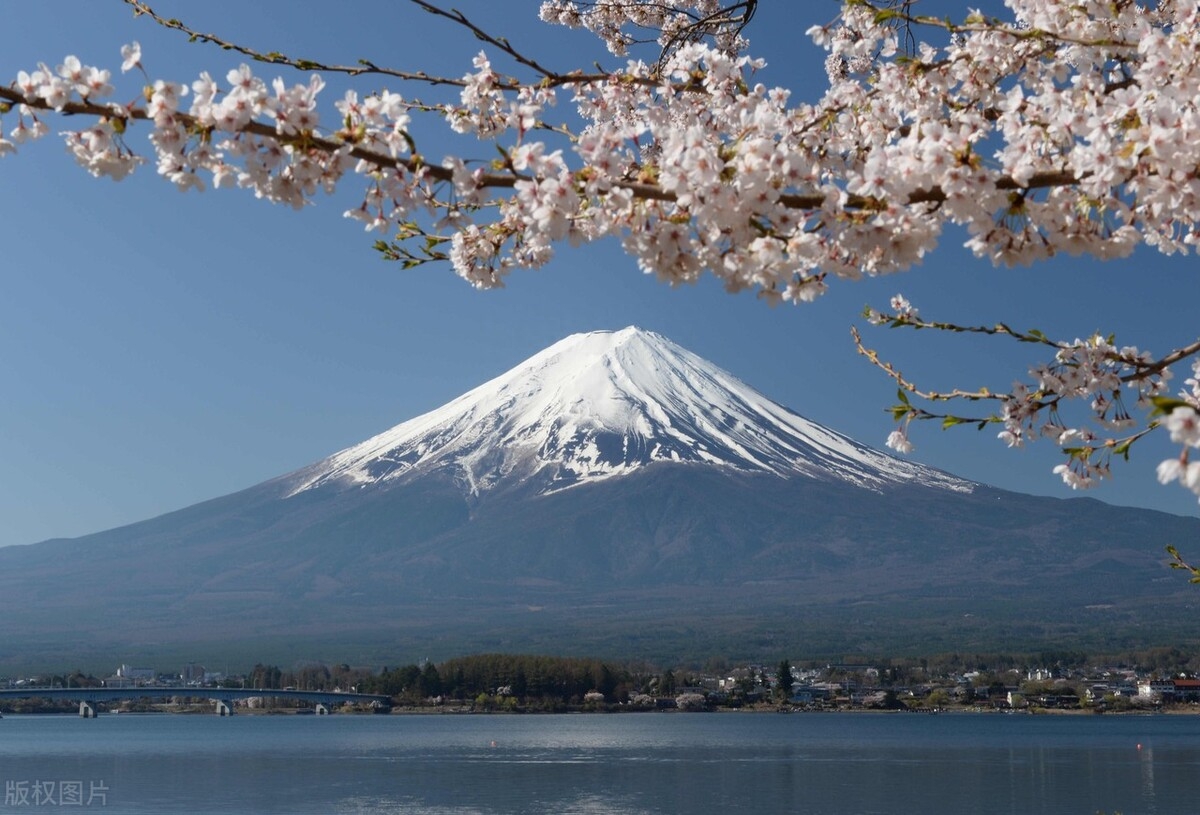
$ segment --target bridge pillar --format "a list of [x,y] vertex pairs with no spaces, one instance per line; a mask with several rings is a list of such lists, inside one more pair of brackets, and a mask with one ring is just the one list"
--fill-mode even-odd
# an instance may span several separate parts
[[327,706],[323,703],[317,703],[315,706],[315,711],[316,715],[328,715],[330,712]]
[[216,712],[218,716],[230,716],[234,715],[233,708],[226,701],[217,699],[219,700],[215,700]]
[[96,718],[97,713],[92,703],[87,701],[80,701],[79,716],[83,718]]

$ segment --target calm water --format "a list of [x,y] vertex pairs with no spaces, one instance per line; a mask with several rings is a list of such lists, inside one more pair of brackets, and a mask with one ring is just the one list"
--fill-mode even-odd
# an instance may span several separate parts
[[454,813],[616,813],[623,815],[726,812],[901,815],[907,813],[1006,815],[1094,815],[1098,812],[1175,815],[1200,811],[1200,716],[1135,717],[822,714],[650,714],[632,715],[512,716],[252,716],[110,715],[97,718],[10,716],[0,720],[0,779],[6,794],[0,813],[91,811],[114,813]]

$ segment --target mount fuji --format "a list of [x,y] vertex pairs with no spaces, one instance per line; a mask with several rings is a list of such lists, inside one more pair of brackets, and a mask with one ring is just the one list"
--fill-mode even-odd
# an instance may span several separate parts
[[395,663],[486,650],[682,659],[940,651],[1145,646],[1200,636],[1194,590],[1163,565],[1162,544],[1200,538],[1200,520],[1076,499],[1038,498],[995,489],[882,453],[804,418],[656,333],[628,328],[570,336],[449,403],[309,466],[248,489],[129,526],[78,538],[0,549],[0,668],[87,664],[88,659],[293,660],[299,657]]

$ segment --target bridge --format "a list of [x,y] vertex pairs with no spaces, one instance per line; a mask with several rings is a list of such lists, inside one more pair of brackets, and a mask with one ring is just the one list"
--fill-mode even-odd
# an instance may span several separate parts
[[312,702],[318,714],[330,713],[331,708],[348,703],[366,705],[377,708],[391,706],[391,698],[385,695],[285,689],[198,687],[193,686],[135,686],[120,688],[38,688],[0,689],[0,703],[7,699],[40,698],[76,701],[80,703],[79,716],[93,719],[96,715],[96,703],[130,699],[153,698],[202,698],[214,701],[217,715],[227,716],[233,714],[232,702],[259,697]]

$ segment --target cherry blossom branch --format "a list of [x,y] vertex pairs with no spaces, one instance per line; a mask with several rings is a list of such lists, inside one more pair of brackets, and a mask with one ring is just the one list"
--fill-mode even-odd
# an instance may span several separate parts
[[[135,15],[146,15],[164,27],[182,32],[194,40],[211,43],[262,62],[285,65],[298,69],[349,74],[353,76],[376,73],[436,85],[466,86],[465,80],[431,76],[422,72],[406,72],[377,66],[366,59],[355,66],[332,65],[306,59],[294,59],[277,52],[263,53],[213,34],[196,31],[177,19],[167,19],[158,14],[143,0],[123,0],[135,9]],[[428,12],[451,20],[467,28],[476,37],[503,50],[517,61],[533,69],[542,77],[540,84],[581,86],[589,83],[612,81],[613,75],[562,74],[550,71],[514,49],[506,39],[490,35],[456,10],[447,11],[423,0],[409,0]],[[1022,182],[1010,177],[999,177],[995,182],[996,190],[1026,193],[1036,190],[1077,185],[1081,179],[1066,171],[1037,172]],[[733,19],[728,13],[741,8],[745,9],[734,32],[738,34],[754,15],[756,2],[737,3],[705,17],[690,15],[698,27]],[[783,206],[798,210],[818,210],[826,204],[826,193],[781,193],[777,199]],[[638,199],[675,202],[678,197],[652,184],[619,181],[616,187],[629,190]],[[902,203],[907,206],[946,203],[948,196],[947,192],[937,185],[910,192]],[[876,210],[888,207],[887,199],[852,194],[846,196],[843,205],[847,210]],[[893,7],[879,8],[864,2],[865,6],[878,12],[895,11],[898,18],[911,22],[925,22],[924,18],[912,17],[901,10],[910,4],[902,2]],[[480,186],[503,188],[511,187],[517,179],[487,174]],[[519,90],[531,87],[527,84],[496,79],[497,86],[509,90]],[[639,83],[652,81],[639,77],[617,77],[617,81]],[[562,128],[538,123],[541,128],[563,132]],[[354,156],[373,160],[363,151],[357,151]],[[447,181],[445,174],[435,172],[434,178]],[[673,6],[661,5],[662,9],[678,10]],[[945,21],[932,20],[934,24],[945,25]]]
[[515,49],[506,38],[493,36],[474,24],[461,12],[455,9],[446,10],[423,0],[409,0],[415,5],[436,16],[444,17],[469,30],[475,38],[485,43],[496,46],[518,63],[531,69],[545,80],[553,81],[564,75],[551,71],[541,66],[538,62]]
[[[443,166],[427,163],[422,156],[397,157],[353,144],[353,133],[344,133],[341,138],[326,138],[307,131],[291,135],[280,134],[274,125],[252,120],[239,125],[236,132],[278,139],[284,144],[331,154],[345,152],[351,157],[365,161],[378,167],[419,172],[436,181],[449,182],[454,179],[454,171]],[[66,102],[56,107],[44,99],[26,95],[15,89],[0,86],[0,99],[11,105],[22,105],[31,109],[70,115],[89,115],[103,121],[122,120],[154,121],[154,115],[144,108],[90,102],[86,100]],[[635,198],[652,201],[677,202],[677,195],[653,184],[615,180],[613,187],[627,191]],[[475,172],[472,183],[479,189],[510,189],[523,180],[528,181],[531,177],[514,171],[510,173]],[[196,117],[177,111],[171,115],[186,129],[197,132],[209,130]]]
[[[660,75],[670,58],[683,46],[712,38],[717,47],[729,53],[740,52],[746,43],[740,36],[757,11],[757,0],[741,0],[723,6],[718,0],[693,0],[689,2],[653,2],[649,0],[631,0],[624,2],[577,0],[544,0],[540,13],[543,20],[574,28],[585,27],[604,40],[612,54],[625,56],[630,46],[656,42],[661,49],[655,64],[655,74]],[[643,39],[627,32],[625,27],[650,32],[654,37]]]
[[[311,131],[304,131],[292,134],[281,134],[276,126],[252,120],[239,125],[236,132],[277,139],[284,145],[331,154],[342,152],[382,168],[402,169],[411,172],[420,172],[437,181],[450,181],[453,177],[452,171],[442,166],[427,164],[421,156],[395,157],[338,139],[322,137]],[[86,115],[95,117],[103,122],[154,121],[155,116],[145,108],[129,105],[103,104],[87,101],[71,101],[55,107],[45,99],[25,95],[16,89],[0,87],[0,99],[11,105],[21,105],[27,108],[70,115]],[[482,173],[477,177],[480,187],[512,188],[521,178],[517,175]],[[187,130],[202,133],[210,130],[195,117],[175,110],[171,116]]]
[[[866,347],[856,327],[851,327],[851,334],[858,354],[865,357],[873,365],[878,368],[897,383],[901,391],[931,402],[937,402],[957,400],[975,401],[988,400],[1003,400],[1008,395],[992,393],[986,389],[971,391],[957,389],[945,392],[921,390],[918,386],[908,380],[890,363],[881,359],[877,350]],[[1000,421],[993,417],[978,419],[961,418],[961,423]],[[939,415],[927,414],[920,418],[946,418]],[[907,404],[907,396],[901,399]],[[912,414],[907,409],[903,414]]]
[[[908,305],[906,309],[892,313],[884,313],[869,307],[864,308],[863,316],[871,323],[877,325],[886,325],[893,328],[908,327],[915,329],[932,329],[955,333],[969,333],[993,336],[1007,336],[1021,343],[1040,344],[1060,351],[1072,348],[1077,344],[1051,340],[1039,330],[1018,331],[1003,323],[997,323],[991,326],[968,326],[947,322],[926,320],[918,316]],[[1123,383],[1135,382],[1160,373],[1175,364],[1200,353],[1200,338],[1190,344],[1183,346],[1156,360],[1134,357],[1127,352],[1112,348],[1104,353],[1110,361],[1127,366],[1131,369],[1131,373],[1120,376],[1119,381]],[[851,330],[857,342],[858,335],[856,330]],[[906,302],[901,299],[893,302]]]
[[757,0],[744,0],[717,10],[707,15],[687,14],[695,21],[673,33],[663,44],[661,53],[657,64],[660,69],[675,52],[684,44],[699,41],[706,37],[723,30],[731,37],[737,38],[754,17],[757,7]]
[[876,5],[868,0],[849,0],[848,5],[860,5],[873,12],[878,22],[901,21],[908,26],[921,26],[941,29],[952,35],[975,33],[1001,33],[1019,40],[1051,40],[1061,43],[1092,47],[1137,49],[1137,42],[1123,42],[1109,38],[1081,38],[1042,28],[1012,26],[997,20],[989,22],[978,12],[972,12],[964,23],[956,23],[947,18],[940,18],[929,15],[916,15],[908,11],[912,3],[897,4],[891,3],[885,6]]
[[201,32],[190,27],[178,19],[161,17],[145,0],[122,0],[134,9],[134,17],[145,15],[164,28],[175,30],[185,34],[190,41],[213,44],[223,49],[241,54],[257,62],[287,66],[304,71],[318,71],[326,73],[339,73],[355,76],[375,74],[436,85],[464,86],[465,82],[461,79],[432,76],[420,71],[410,72],[379,66],[368,60],[361,60],[355,65],[340,65],[299,58],[292,58],[278,52],[262,52],[222,37],[218,34]]
[[1139,375],[1159,374],[1168,369],[1173,365],[1200,353],[1200,339],[1192,343],[1175,350],[1156,361],[1139,365]]
[[[192,28],[177,18],[165,18],[154,11],[145,0],[122,0],[134,8],[135,16],[147,16],[162,27],[180,32],[188,37],[190,41],[206,43],[244,55],[257,62],[290,67],[296,70],[346,74],[350,76],[379,75],[435,86],[465,87],[468,83],[466,79],[437,76],[421,71],[407,71],[381,66],[368,59],[361,59],[354,65],[331,64],[304,58],[294,58],[277,51],[262,52],[213,33],[204,33]],[[602,81],[610,78],[609,74],[556,73],[542,67],[534,60],[519,53],[503,38],[490,35],[472,23],[461,12],[443,10],[423,0],[409,0],[421,8],[465,26],[479,39],[500,48],[518,62],[537,71],[543,78],[544,83],[557,86],[589,81]],[[518,90],[525,85],[514,80],[500,80],[498,84],[508,90]]]
[[[866,160],[852,154],[844,155],[843,161],[862,162],[862,169],[852,169],[843,186],[827,174],[824,184],[819,176],[804,185],[820,189],[806,192],[789,189],[787,182],[773,181],[774,193],[761,199],[769,212],[750,217],[749,224],[763,236],[786,241],[793,234],[820,236],[847,231],[837,223],[841,219],[830,211],[831,204],[847,217],[852,227],[872,227],[875,222],[894,217],[893,207],[900,206],[914,210],[908,217],[920,218],[932,214],[931,205],[937,209],[961,210],[967,200],[960,189],[952,189],[935,177],[927,183],[889,189],[885,182],[877,192],[871,188],[879,183],[869,176],[871,150],[859,151]],[[956,184],[969,180],[974,185],[989,185],[995,193],[1010,193],[1004,218],[1024,218],[1032,206],[1027,193],[1037,189],[1058,190],[1078,187],[1081,196],[1098,181],[1099,173],[1091,169],[1081,171],[1058,168],[1023,168],[1019,174],[982,173],[968,143],[965,151],[958,147],[950,166],[950,174],[958,173]],[[681,194],[679,183],[667,184],[658,180],[663,168],[655,162],[640,165],[627,163],[628,168],[622,175],[596,174],[587,166],[577,177],[577,191],[605,197],[608,190],[628,192],[634,200],[670,204],[683,217],[691,218],[697,210],[692,193]],[[976,251],[983,249],[979,241],[1010,246],[1012,252],[1027,250],[1038,242],[1049,243],[1040,226],[1025,229],[1027,234],[1013,234],[1005,223],[978,234]],[[627,76],[594,78],[555,76],[584,97],[605,92],[614,82],[636,87],[652,81],[651,76],[632,73]],[[492,96],[515,88],[518,95],[532,96],[546,87],[545,76],[539,83],[517,86],[487,71],[463,81],[464,98],[475,95],[473,83],[481,83]],[[518,173],[475,173],[474,188],[512,189],[524,180]],[[674,86],[666,92],[707,93],[713,90],[704,74],[694,68],[680,72],[692,78],[682,86]],[[561,133],[565,131],[536,117],[522,115],[521,130],[551,129]],[[390,162],[380,160],[380,155],[357,144],[350,155],[370,161],[379,166],[387,166]],[[914,132],[908,124],[901,124],[892,130],[905,140],[920,139],[927,134],[920,131]],[[995,106],[979,108],[978,113],[986,123],[994,123],[1002,119]],[[330,144],[314,136],[305,143],[308,149],[340,149],[337,143]],[[799,211],[803,233],[791,233],[785,228],[797,220],[786,215],[786,210]],[[854,109],[852,104],[839,104],[830,108],[824,116],[842,115]],[[419,156],[391,165],[411,170],[424,163]],[[1136,180],[1130,169],[1115,179],[1115,184],[1130,184]],[[482,33],[462,16],[444,12],[450,19],[459,19],[477,33]],[[441,181],[450,180],[452,173],[435,171],[431,177]],[[246,131],[265,136],[267,131],[257,125],[247,127]],[[446,113],[465,117],[472,115],[469,107]],[[864,259],[850,252],[845,262],[862,264]],[[820,283],[823,278],[803,276],[797,282]],[[885,265],[901,269],[906,261],[898,259]],[[953,64],[935,63],[947,70],[963,68]],[[725,144],[725,148],[734,148],[743,136],[731,137],[738,139]],[[966,217],[960,212],[950,211],[948,215],[955,220]],[[870,98],[879,92],[878,86],[872,88],[864,98]],[[874,45],[870,45],[870,54],[884,53]],[[1147,177],[1153,177],[1159,172],[1151,167]],[[1108,206],[1099,200],[1088,207]],[[663,98],[656,93],[649,96],[650,101]],[[730,157],[718,156],[718,162],[726,163]],[[953,110],[969,110],[969,106],[955,106]],[[714,60],[718,56],[708,51],[707,59]],[[348,141],[355,143],[354,133],[348,133]],[[725,227],[714,234],[729,235]],[[260,57],[276,57],[245,50]],[[743,87],[733,96],[746,95]],[[500,43],[498,38],[488,38],[489,42]],[[776,288],[769,285],[764,288],[769,292]],[[811,121],[822,121],[818,114]],[[803,286],[795,292],[803,295]],[[136,5],[141,0],[127,0]],[[777,209],[769,213],[772,203]],[[864,174],[859,181],[853,176]],[[174,25],[178,21],[162,21]],[[488,104],[500,102],[498,97]],[[868,39],[859,33],[858,39]],[[1091,219],[1082,222],[1086,227]]]
[[[872,324],[1002,337],[1055,349],[1055,361],[1030,370],[1036,382],[1034,389],[1016,382],[1009,393],[996,393],[989,390],[940,392],[921,390],[862,341],[857,329],[851,329],[857,351],[899,385],[898,402],[888,410],[901,426],[889,436],[888,445],[904,453],[913,449],[907,430],[912,421],[940,420],[943,428],[969,424],[981,429],[996,422],[1005,424],[998,437],[1010,446],[1020,446],[1041,436],[1055,439],[1068,460],[1054,469],[1069,486],[1086,489],[1109,475],[1113,456],[1128,458],[1132,446],[1162,424],[1159,417],[1170,412],[1168,423],[1175,441],[1194,416],[1198,428],[1200,419],[1194,411],[1196,401],[1162,396],[1167,378],[1162,374],[1173,364],[1200,353],[1200,340],[1158,359],[1132,348],[1116,348],[1110,339],[1095,337],[1070,343],[1050,341],[1040,330],[1016,331],[1002,323],[991,326],[967,326],[923,319],[906,299],[898,295],[892,299],[893,314],[867,308],[864,315]],[[910,395],[929,402],[999,400],[1001,408],[997,413],[982,417],[932,411],[911,402]],[[1088,399],[1093,424],[1103,429],[1104,435],[1084,426],[1068,427],[1062,420],[1062,409],[1073,399]],[[1140,428],[1126,435],[1105,435],[1115,430],[1133,428],[1139,424],[1124,404],[1123,391],[1131,387],[1144,414]],[[1180,477],[1178,469],[1188,466],[1186,447],[1179,462],[1165,462],[1159,477],[1165,482]]]
[[1165,550],[1171,555],[1172,560],[1169,564],[1170,568],[1189,572],[1191,576],[1189,583],[1196,584],[1200,584],[1200,567],[1193,566],[1182,557],[1177,548],[1173,545],[1168,545]]

